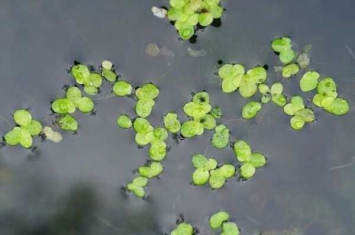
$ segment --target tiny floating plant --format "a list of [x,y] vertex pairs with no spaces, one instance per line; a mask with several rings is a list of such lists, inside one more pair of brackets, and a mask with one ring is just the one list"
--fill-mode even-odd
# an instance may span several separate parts
[[293,96],[290,103],[284,106],[284,112],[292,117],[290,120],[290,124],[293,129],[295,130],[299,130],[303,128],[305,124],[306,123],[310,123],[314,121],[315,121],[315,116],[314,112],[310,108],[306,108],[303,101],[302,97],[298,96]]
[[212,24],[214,20],[219,19],[222,17],[224,9],[222,7],[219,0],[170,0],[169,2],[170,6],[167,14],[168,18],[174,25],[181,39],[186,40],[190,39],[195,33],[195,30],[199,27],[206,27]]
[[78,84],[82,85],[84,86],[84,90],[87,94],[91,95],[95,95],[99,92],[99,88],[101,87],[103,80],[102,76],[99,73],[95,72],[91,72],[88,66],[81,64],[75,64],[75,65],[71,67],[70,72]]
[[222,235],[238,235],[240,234],[240,230],[236,223],[228,221],[230,217],[230,216],[227,212],[223,211],[219,211],[211,216],[209,220],[209,224],[212,229],[222,229]]

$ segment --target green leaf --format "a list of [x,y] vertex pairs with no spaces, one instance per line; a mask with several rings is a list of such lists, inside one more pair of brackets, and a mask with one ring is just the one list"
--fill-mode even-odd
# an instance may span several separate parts
[[288,78],[295,75],[299,72],[299,68],[297,64],[290,64],[288,65],[287,65],[283,67],[282,68],[282,76],[286,78]]
[[102,72],[102,76],[107,80],[111,82],[115,82],[117,78],[117,76],[111,69],[107,69],[103,68]]
[[272,45],[271,43],[272,48],[275,52],[279,52],[291,49],[292,45],[291,39],[287,37],[281,37],[283,38],[278,38],[272,41]]
[[349,110],[350,108],[348,102],[344,99],[340,98],[336,98],[332,104],[328,106],[325,106],[324,109],[329,112],[333,114],[338,116],[346,114]]
[[323,78],[318,84],[317,89],[317,93],[322,95],[323,96],[327,96],[335,98],[337,97],[337,88],[336,84],[332,78],[330,77],[325,77],[327,78]]
[[103,80],[101,75],[97,73],[91,73],[84,81],[84,85],[86,86],[99,88],[102,84]]
[[171,7],[178,9],[182,9],[184,6],[186,4],[190,1],[188,0],[169,0],[169,5],[170,3]]
[[192,102],[199,105],[204,104],[208,104],[210,100],[209,96],[207,92],[199,92],[195,94],[194,93],[192,100]]
[[261,167],[265,165],[267,161],[266,162],[266,157],[262,154],[257,152],[253,152],[255,153],[252,153],[248,162],[249,163],[254,167],[257,168]]
[[310,109],[306,108],[300,110],[295,113],[295,116],[299,118],[303,121],[307,123],[313,122],[315,120],[315,116],[314,112]]
[[208,161],[208,159],[204,156],[200,154],[195,154],[192,158],[192,164],[193,164],[195,168],[199,169],[200,168],[204,168],[206,165]]
[[127,190],[129,191],[133,191],[140,187],[141,186],[136,186],[135,184],[131,183],[130,182],[127,186]]
[[248,70],[247,75],[248,73],[249,77],[254,83],[259,84],[264,82],[267,78],[267,72],[264,67],[258,66],[257,66],[252,69]]
[[121,81],[118,81],[114,84],[113,89],[114,94],[121,97],[130,95],[132,92],[132,86],[128,82],[120,80]]
[[186,223],[180,223],[177,227],[171,234],[172,235],[193,235],[193,228],[190,224]]
[[242,80],[239,88],[239,92],[242,97],[247,98],[248,98],[254,95],[256,92],[258,88],[257,84],[252,81],[247,77],[249,76],[243,76],[243,80]]
[[224,211],[220,211],[220,212],[214,214],[210,217],[209,222],[211,228],[216,229],[220,228],[224,222],[226,222],[229,218],[230,217],[228,213]]
[[31,147],[33,143],[33,139],[29,131],[25,129],[21,129],[21,132],[20,145],[25,148],[29,148]]
[[144,133],[136,133],[135,137],[135,141],[139,146],[143,146],[149,144],[154,139],[153,134],[153,132],[148,132]]
[[165,128],[172,133],[176,133],[180,131],[181,127],[181,124],[176,113],[168,113],[164,116],[163,120]]
[[139,167],[138,171],[141,176],[148,178],[152,178],[158,176],[163,170],[163,166],[158,162],[153,162],[149,165],[151,166],[145,166]]
[[84,113],[88,113],[94,110],[94,103],[90,98],[86,97],[84,97],[80,98],[77,102],[77,105],[79,110]]
[[127,129],[132,127],[132,121],[128,115],[121,115],[117,118],[116,122],[118,126],[122,128]]
[[192,26],[196,26],[198,24],[199,20],[199,14],[197,13],[192,13],[194,14],[190,14],[188,19],[186,23],[192,25]]
[[156,161],[160,161],[164,159],[166,155],[167,151],[167,146],[165,142],[161,141],[156,141],[152,143],[150,148],[149,150],[149,154],[151,159]]
[[191,38],[194,34],[195,33],[194,30],[194,26],[187,23],[183,23],[185,24],[182,24],[180,28],[178,30],[179,35],[183,40],[187,40]]
[[298,130],[302,129],[305,124],[305,122],[299,117],[295,116],[291,118],[290,121],[291,126],[294,130]]
[[7,145],[14,146],[19,144],[21,139],[21,128],[19,127],[14,127],[13,129],[5,134],[4,139]]
[[148,179],[145,177],[136,177],[133,181],[132,183],[136,186],[139,187],[145,187],[148,183]]
[[148,84],[144,84],[143,86],[136,90],[136,95],[139,100],[153,100],[158,97],[159,93],[159,90],[154,84],[150,83],[146,83]]
[[133,125],[134,130],[138,133],[146,134],[146,133],[154,131],[153,130],[153,128],[147,119],[143,118],[138,118],[134,120]]
[[159,128],[154,129],[153,134],[156,140],[161,141],[165,141],[168,137],[168,133],[166,129],[164,128],[159,127]]
[[70,101],[71,101],[76,107],[78,102],[82,96],[82,94],[81,90],[77,87],[70,87],[66,92],[66,98]]
[[138,197],[143,198],[145,196],[145,192],[144,188],[140,187],[138,187],[132,192]]
[[260,93],[262,94],[266,94],[270,93],[270,91],[269,87],[265,84],[259,84],[258,87]]
[[188,121],[184,123],[183,124],[181,128],[181,133],[184,137],[189,138],[193,137],[196,135],[202,135],[204,131],[204,128],[202,124],[198,122],[194,121]]
[[223,231],[223,235],[239,235],[240,233],[238,226],[235,223],[231,222],[227,222],[223,223],[222,229]]
[[29,111],[28,111],[24,109],[22,109],[15,111],[15,113],[13,115],[15,123],[21,126],[25,127],[29,125],[32,120],[32,116]]
[[216,160],[213,158],[209,158],[205,166],[205,169],[208,170],[213,170],[217,168],[217,164],[218,164]]
[[280,61],[284,64],[288,64],[292,62],[294,60],[295,56],[295,53],[291,48],[286,50],[281,51],[279,57]]
[[320,107],[324,107],[325,109],[332,105],[336,98],[335,98],[329,96],[321,98],[320,103],[321,101]]
[[219,170],[221,173],[225,178],[229,178],[233,176],[234,176],[236,170],[234,166],[230,164],[224,164],[223,166],[219,168]]
[[249,161],[251,154],[251,148],[249,144],[242,140],[238,140],[240,141],[236,141],[233,147],[234,152],[237,157],[238,161],[242,162]]
[[208,180],[210,175],[208,170],[201,168],[199,168],[194,171],[192,176],[192,180],[195,185],[201,185],[205,184]]
[[99,91],[98,88],[91,86],[84,86],[84,92],[89,95],[94,95],[98,94]]
[[206,2],[210,8],[212,8],[216,7],[220,4],[220,0],[204,0],[205,4]]
[[239,86],[236,86],[234,82],[234,78],[227,78],[222,81],[222,91],[225,93],[231,93],[235,91],[238,87]]
[[230,130],[225,125],[221,124],[215,128],[215,131],[213,135],[212,136],[211,142],[214,147],[221,149],[226,147],[229,143],[230,134]]
[[204,27],[205,27],[211,24],[212,23],[214,18],[212,14],[208,12],[204,13],[200,13],[199,16],[199,24]]
[[217,7],[212,7],[214,8],[210,9],[210,11],[212,14],[214,18],[214,19],[218,19],[222,17],[224,9],[222,8],[224,7],[219,6],[215,6]]
[[254,166],[250,163],[247,163],[243,164],[240,168],[240,173],[242,177],[248,179],[252,177],[255,173],[255,171],[256,171]]
[[275,97],[276,96],[272,97],[271,94],[264,94],[263,96],[262,94],[261,103],[265,104],[270,102],[271,99]]
[[74,113],[76,109],[75,105],[69,100],[65,98],[55,100],[52,104],[52,109],[55,113],[62,114],[70,113]]
[[313,90],[317,87],[318,83],[318,79],[320,78],[320,74],[318,72],[312,71],[307,71],[302,77],[300,81],[300,87],[303,92],[307,92]]
[[212,170],[210,173],[209,183],[212,189],[218,189],[224,186],[226,180],[225,178],[219,170]]
[[271,92],[272,96],[274,96],[282,94],[283,90],[283,85],[280,83],[274,83],[271,87]]
[[177,9],[172,7],[170,8],[169,9],[167,13],[167,16],[170,21],[177,21],[180,17],[180,16],[182,13],[181,9]]
[[40,134],[42,130],[42,125],[39,121],[35,120],[32,120],[29,124],[25,129],[27,129],[30,133],[32,136],[36,136]]
[[[324,97],[322,95],[318,94],[316,94],[312,99],[313,104],[319,107],[323,107],[322,100],[323,102]],[[331,97],[328,97],[333,99],[331,102],[331,104],[334,100],[335,99]]]
[[188,102],[190,103],[185,104],[183,109],[184,109],[185,114],[195,119],[199,119],[206,115],[211,109],[211,105],[206,103],[201,104],[197,104],[193,102]]
[[90,72],[87,66],[80,64],[73,66],[70,71],[72,75],[75,79],[77,83],[82,84],[84,84],[84,81],[89,77],[90,73]]
[[284,112],[288,115],[292,116],[296,113],[295,112],[293,105],[290,103],[284,106]]
[[142,99],[138,100],[135,106],[135,110],[137,115],[140,117],[144,118],[148,117],[151,113],[155,104],[155,101],[151,99]]
[[214,129],[216,125],[216,121],[214,117],[210,114],[206,114],[205,116],[198,120],[202,125],[203,123],[203,127],[208,130]]
[[78,129],[78,123],[76,119],[70,115],[68,114],[67,114],[60,117],[57,122],[59,126],[62,130],[69,131],[77,131]]
[[242,117],[245,119],[251,119],[255,117],[261,109],[262,107],[262,105],[258,102],[251,101],[244,106],[242,110]]
[[221,79],[232,79],[238,75],[243,75],[245,72],[244,66],[239,64],[231,65],[233,64],[225,64],[219,69],[218,74]]
[[304,108],[305,108],[303,100],[303,98],[299,96],[293,96],[291,99],[291,103],[293,107],[294,111],[295,112],[296,112]]
[[276,95],[272,97],[272,101],[277,105],[281,107],[285,106],[287,102],[286,98],[283,94],[280,94]]
[[221,107],[220,106],[216,106],[212,108],[210,112],[211,115],[215,118],[221,118],[223,115],[223,111]]

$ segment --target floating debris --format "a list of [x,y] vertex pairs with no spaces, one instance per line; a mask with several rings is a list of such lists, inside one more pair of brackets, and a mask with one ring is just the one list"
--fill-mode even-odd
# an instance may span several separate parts
[[149,56],[154,57],[158,56],[160,53],[160,48],[155,44],[153,44],[151,43],[147,45],[145,49],[145,53]]
[[207,53],[207,51],[203,49],[201,50],[195,50],[189,47],[188,46],[187,50],[190,57],[201,57],[206,55]]
[[171,50],[164,46],[160,48],[160,52],[162,56],[173,57],[175,56],[175,53]]
[[303,69],[308,67],[310,63],[310,59],[307,53],[303,53],[299,54],[296,61],[300,68],[304,68]]
[[156,16],[158,18],[162,19],[166,17],[167,13],[167,10],[163,8],[159,8],[155,6],[153,6],[151,10],[155,17]]
[[113,66],[112,62],[107,60],[104,60],[102,63],[102,68],[104,69],[111,70]]
[[56,143],[58,143],[62,141],[62,135],[58,132],[54,131],[51,127],[47,126],[42,129],[42,133],[46,136],[46,138]]

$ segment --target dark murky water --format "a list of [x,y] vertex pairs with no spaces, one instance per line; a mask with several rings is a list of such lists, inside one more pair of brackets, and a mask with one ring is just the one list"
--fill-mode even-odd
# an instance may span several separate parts
[[[133,99],[112,98],[96,101],[97,116],[79,115],[80,129],[78,135],[65,134],[62,143],[37,143],[40,147],[35,154],[19,148],[2,148],[0,160],[0,234],[9,235],[73,235],[110,234],[143,235],[170,232],[180,214],[199,228],[201,234],[215,234],[208,227],[208,216],[220,209],[228,210],[246,235],[277,229],[300,228],[306,235],[347,235],[355,233],[355,207],[354,166],[334,168],[352,162],[355,155],[355,134],[354,107],[345,117],[335,117],[316,109],[318,121],[297,132],[291,130],[288,123],[289,119],[280,109],[271,104],[265,107],[255,121],[236,121],[227,123],[232,131],[232,139],[245,138],[256,150],[264,153],[269,159],[269,165],[258,171],[254,178],[245,182],[230,180],[223,189],[212,191],[207,187],[195,188],[189,184],[193,169],[190,162],[191,155],[205,151],[212,133],[177,144],[170,140],[171,150],[164,164],[165,169],[160,180],[153,180],[147,189],[150,197],[144,201],[125,195],[119,189],[134,177],[133,170],[144,163],[148,157],[146,149],[139,149],[135,146],[133,133],[115,127],[116,116],[123,113],[134,114]],[[72,1],[40,1],[2,0],[0,11],[0,71],[2,84],[0,88],[0,115],[9,120],[15,109],[30,108],[34,117],[42,120],[49,116],[50,101],[62,95],[61,86],[75,82],[65,71],[74,60],[96,65],[106,58],[113,61],[118,71],[135,86],[150,81],[158,84],[162,91],[150,120],[156,125],[161,125],[161,118],[167,111],[174,110],[182,115],[182,106],[190,97],[190,92],[205,89],[211,94],[213,103],[222,106],[226,112],[221,122],[240,117],[240,109],[247,101],[236,94],[226,95],[221,92],[213,74],[218,60],[241,63],[250,68],[258,64],[269,64],[269,81],[279,81],[281,77],[272,71],[278,62],[269,45],[272,38],[289,34],[300,47],[312,43],[311,68],[336,79],[341,96],[346,97],[353,108],[355,85],[355,61],[348,48],[355,48],[354,13],[355,2],[348,0],[338,1],[324,0],[302,1],[248,0],[223,1],[227,10],[221,28],[210,27],[199,33],[196,45],[177,40],[177,34],[169,22],[154,17],[149,9],[153,6],[167,5],[167,1],[140,0]],[[166,47],[175,53],[174,57],[148,57],[144,51],[149,42]],[[221,162],[236,163],[231,149],[217,150],[209,147],[206,155],[214,156]],[[297,78],[283,80],[288,96],[300,93]],[[188,56],[187,47],[207,50],[206,56],[193,58]],[[1,135],[12,127],[0,119]],[[110,94],[109,84],[105,84],[101,97]]]

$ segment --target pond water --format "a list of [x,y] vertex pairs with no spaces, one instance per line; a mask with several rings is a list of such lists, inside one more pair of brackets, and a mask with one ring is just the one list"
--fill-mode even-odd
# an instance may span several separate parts
[[[290,234],[271,231],[301,231],[307,235],[347,235],[355,233],[355,189],[354,185],[355,129],[354,109],[355,73],[355,59],[351,48],[355,49],[354,12],[355,2],[350,0],[337,1],[325,0],[302,1],[248,0],[221,0],[226,10],[220,27],[209,27],[198,33],[197,42],[179,41],[175,30],[168,21],[153,17],[151,6],[167,6],[167,1],[157,0],[58,1],[54,0],[40,1],[2,0],[0,12],[0,72],[1,76],[0,97],[0,130],[3,135],[12,127],[4,119],[12,121],[11,113],[20,108],[29,108],[35,118],[51,125],[50,102],[63,95],[62,86],[75,83],[66,70],[75,60],[96,66],[106,59],[111,60],[122,77],[137,86],[150,81],[158,85],[161,91],[154,110],[149,119],[155,126],[162,125],[162,115],[172,110],[183,116],[182,106],[190,99],[190,92],[207,90],[211,96],[211,103],[222,107],[225,113],[221,121],[230,127],[232,140],[243,138],[257,151],[264,153],[269,159],[268,165],[257,171],[256,176],[247,181],[230,180],[222,189],[213,191],[208,187],[195,187],[190,184],[192,170],[191,155],[205,152],[223,163],[237,163],[231,149],[217,150],[210,146],[211,131],[198,138],[188,139],[176,144],[171,138],[168,142],[172,148],[163,164],[165,168],[159,180],[153,179],[147,189],[148,197],[145,201],[126,194],[120,189],[135,177],[133,171],[148,159],[147,148],[138,149],[134,142],[134,131],[116,128],[116,116],[124,113],[134,116],[134,99],[110,97],[110,83],[104,83],[103,92],[95,98],[97,114],[93,116],[78,114],[80,128],[77,135],[64,133],[61,144],[37,141],[38,149],[34,152],[15,147],[1,148],[0,156],[0,234],[9,235],[49,235],[110,234],[143,235],[170,233],[180,215],[199,229],[200,234],[217,234],[208,227],[208,217],[219,210],[227,210],[245,235],[263,234],[272,235]],[[266,105],[256,119],[251,121],[231,120],[240,118],[242,106],[250,100],[242,98],[238,93],[224,94],[215,73],[218,60],[244,64],[247,68],[268,64],[269,82],[283,81],[286,96],[301,94],[298,86],[299,76],[286,80],[272,70],[280,63],[269,46],[272,39],[289,34],[297,47],[312,44],[310,68],[336,80],[340,95],[348,100],[352,110],[347,115],[337,118],[316,108],[317,121],[296,132],[289,127],[289,119],[280,108],[272,104]],[[151,43],[165,48],[166,54],[153,57],[146,54],[146,46]],[[190,56],[191,49],[204,52],[197,56]],[[311,93],[302,93],[305,99],[311,97]]]

